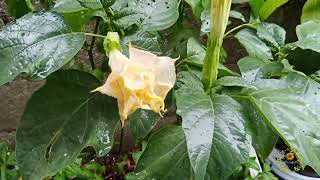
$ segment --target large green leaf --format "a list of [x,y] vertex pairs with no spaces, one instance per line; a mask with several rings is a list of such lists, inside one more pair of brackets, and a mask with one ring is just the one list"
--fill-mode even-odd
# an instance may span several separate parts
[[83,31],[84,29],[85,24],[94,16],[99,16],[105,19],[107,15],[106,14],[104,10],[103,4],[98,0],[57,0],[52,10],[57,12],[63,15],[64,18],[66,23],[71,27],[72,27],[73,31]]
[[167,180],[186,179],[190,179],[192,176],[192,169],[189,162],[187,149],[184,134],[182,128],[179,126],[169,126],[162,129],[151,137],[148,142],[147,146],[142,155],[139,159],[135,172],[126,176],[126,179],[131,180],[143,180],[158,179]]
[[304,6],[302,11],[301,22],[305,22],[311,20],[320,20],[320,1],[318,0],[307,0],[307,1]]
[[248,82],[252,82],[256,80],[257,79],[265,78],[269,78],[273,76],[278,75],[280,74],[284,67],[283,63],[277,62],[272,62],[268,60],[264,60],[256,58],[250,57],[246,57],[244,58],[243,58],[238,61],[238,65],[240,69],[242,77]]
[[143,140],[151,131],[156,124],[159,119],[160,119],[160,115],[150,110],[146,110],[140,109],[135,112],[129,117],[130,127],[130,131],[135,139],[139,141]]
[[247,97],[256,109],[265,120],[279,135],[285,142],[289,146],[295,149],[297,155],[300,163],[302,166],[309,165],[320,175],[320,138],[319,134],[320,122],[320,117],[319,113],[320,109],[320,84],[304,76],[295,73],[291,73],[284,80],[272,80],[272,86],[270,86],[270,80],[260,80],[256,83],[259,90],[252,90],[247,93]]
[[85,35],[82,33],[72,33],[68,27],[64,23],[62,18],[58,15],[54,13],[47,12],[45,13],[29,14],[19,19],[15,22],[4,27],[0,33],[0,85],[12,80],[19,74],[23,72],[27,73],[31,79],[42,79],[57,70],[69,61],[81,48],[85,40]]
[[235,170],[239,166],[247,161],[249,157],[249,153],[251,146],[251,138],[246,129],[246,124],[247,116],[245,110],[239,103],[230,97],[225,95],[213,95],[212,99],[215,115],[215,121],[214,136],[212,144],[212,148],[208,166],[207,169],[206,180],[224,180],[228,178]]
[[58,71],[47,78],[47,84],[34,94],[28,104],[24,113],[17,132],[17,147],[16,145],[17,160],[24,179],[29,180],[36,180],[47,176],[51,176],[61,169],[75,160],[83,148],[89,145],[94,146],[99,155],[104,155],[111,149],[113,142],[113,136],[115,128],[119,120],[117,105],[116,101],[112,98],[98,93],[89,93],[101,83],[91,75],[84,72],[74,70]]
[[261,40],[259,38],[253,30],[247,29],[243,29],[235,35],[235,36],[244,47],[248,53],[250,55],[248,56],[255,57],[261,59],[273,59],[272,52],[271,54],[271,49]]
[[315,20],[317,21],[309,21],[297,26],[296,30],[297,34],[298,40],[296,43],[300,48],[305,49],[309,49],[317,52],[320,53],[320,20]]
[[160,0],[130,0],[127,8],[120,9],[120,14],[122,14],[122,17],[117,19],[116,22],[119,25],[125,28],[133,24],[137,24],[141,28],[150,31],[155,31],[162,30],[168,28],[174,24],[177,20],[179,16],[178,5],[178,0],[164,0],[166,1]]
[[284,46],[285,42],[286,34],[286,32],[283,28],[278,25],[270,23],[259,23],[257,26],[257,35],[263,40],[267,42],[274,47],[278,49],[279,49]]
[[[202,88],[188,85],[191,82],[187,82],[187,84],[181,86],[175,94],[176,96],[177,112],[182,118],[182,127],[184,131],[185,136],[187,145],[189,158],[195,174],[195,179],[203,180],[205,176],[208,163],[212,146],[212,142],[214,129],[214,111],[212,103],[210,96],[206,94]],[[192,84],[201,84],[200,79],[192,79],[188,78],[188,81],[198,81]]]
[[290,0],[266,0],[261,8],[259,12],[260,13],[260,17],[263,21],[265,20],[278,8],[289,1]]
[[7,7],[8,10],[10,14],[10,16],[16,19],[21,17],[31,11],[33,10],[28,6],[27,1],[28,0],[5,0]]

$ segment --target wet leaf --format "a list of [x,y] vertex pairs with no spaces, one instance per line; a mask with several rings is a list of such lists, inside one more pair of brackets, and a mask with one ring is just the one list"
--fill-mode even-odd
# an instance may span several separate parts
[[192,171],[188,157],[187,149],[182,128],[179,126],[169,126],[162,129],[158,132],[151,136],[145,149],[142,155],[139,159],[135,172],[127,175],[125,179],[132,180],[146,180],[155,179],[172,180],[176,180],[178,176],[180,180],[181,179],[190,179],[192,176]]
[[315,20],[317,21],[309,21],[297,26],[296,30],[297,34],[298,40],[296,43],[300,48],[305,49],[309,49],[317,52],[320,53],[320,20]]
[[272,52],[271,54],[271,49],[261,40],[259,38],[253,30],[247,29],[243,29],[235,35],[235,36],[244,47],[248,53],[250,55],[248,56],[255,57],[261,59],[273,59]]
[[149,31],[155,31],[162,30],[168,28],[174,24],[177,20],[179,16],[178,7],[178,0],[130,0],[127,8],[122,8],[119,13],[123,16],[117,19],[116,18],[116,23],[122,27],[127,28],[132,25],[135,24],[142,29],[146,29]]
[[240,69],[242,77],[248,82],[253,82],[257,79],[264,79],[269,78],[273,76],[280,75],[284,67],[284,65],[280,62],[272,62],[268,60],[263,60],[256,58],[250,57],[246,57],[244,58],[243,58],[238,61],[238,65]]
[[[196,179],[204,179],[209,159],[212,146],[212,142],[214,129],[214,111],[212,103],[210,96],[206,94],[202,88],[193,87],[186,85],[182,85],[175,94],[176,98],[177,109],[177,113],[183,118],[182,126],[186,139],[190,161],[194,171]],[[201,84],[200,79],[195,79],[192,81],[197,81],[196,84]]]
[[257,26],[257,34],[259,37],[260,38],[268,43],[272,46],[278,49],[279,49],[285,45],[286,31],[281,27],[275,24],[269,23],[259,23]]
[[258,80],[256,87],[260,90],[249,91],[247,95],[254,107],[264,119],[268,125],[270,125],[284,141],[286,144],[294,149],[298,157],[299,162],[301,166],[310,165],[319,175],[320,171],[320,137],[318,131],[320,124],[319,120],[320,118],[319,114],[320,100],[320,84],[304,76],[294,73],[290,73],[286,78],[281,80],[273,79],[272,82],[272,86],[268,85],[270,80]]
[[9,24],[3,28],[0,34],[0,57],[1,55],[0,64],[0,85],[12,80],[19,74],[24,72],[28,74],[31,79],[42,79],[63,66],[80,50],[85,40],[85,35],[82,33],[73,33],[64,23],[62,17],[54,13],[47,12],[45,13],[29,14],[19,19],[14,23]]
[[115,128],[119,121],[118,109],[115,99],[98,93],[90,93],[90,91],[99,86],[99,81],[93,76],[88,73],[74,70],[64,70],[55,73],[48,77],[46,84],[34,94],[28,103],[17,132],[17,142],[16,151],[18,164],[24,179],[29,180],[39,179],[44,177],[53,175],[67,165],[71,164],[77,157],[83,148],[89,145],[94,147],[99,155],[104,155],[111,149],[113,142],[113,135]]

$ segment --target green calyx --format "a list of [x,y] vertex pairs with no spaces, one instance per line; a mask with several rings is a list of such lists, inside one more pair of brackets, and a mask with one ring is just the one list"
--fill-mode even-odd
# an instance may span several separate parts
[[118,51],[122,51],[122,48],[120,42],[120,38],[117,32],[108,32],[108,33],[105,39],[104,40],[103,44],[104,48],[105,51],[107,56],[108,56],[111,51],[115,49],[120,50]]

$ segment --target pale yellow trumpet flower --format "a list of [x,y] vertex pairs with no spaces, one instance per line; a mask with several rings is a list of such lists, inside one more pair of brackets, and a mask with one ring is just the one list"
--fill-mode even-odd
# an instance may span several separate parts
[[121,123],[123,125],[128,116],[134,112],[139,108],[144,109],[149,109],[159,113],[164,110],[165,107],[164,100],[168,93],[174,85],[176,80],[175,65],[174,66],[175,59],[171,59],[170,57],[159,57],[147,51],[142,50],[129,46],[129,58],[122,54],[119,48],[113,48],[109,46],[107,49],[109,56],[109,65],[112,71],[108,77],[104,85],[94,90],[113,97],[117,99]]

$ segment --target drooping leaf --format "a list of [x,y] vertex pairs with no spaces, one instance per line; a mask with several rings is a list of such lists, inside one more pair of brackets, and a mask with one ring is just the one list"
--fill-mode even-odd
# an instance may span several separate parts
[[240,69],[242,77],[248,82],[252,82],[256,80],[257,79],[265,78],[269,78],[273,76],[278,75],[280,74],[284,67],[284,65],[280,62],[272,62],[267,60],[263,60],[256,58],[250,57],[246,57],[244,58],[243,58],[238,61],[238,65]]
[[137,48],[150,51],[153,53],[161,55],[162,53],[161,48],[159,43],[160,39],[159,35],[157,32],[139,31],[131,35],[124,37],[123,41],[122,39],[123,48],[124,52],[128,54],[128,46],[130,42],[131,44],[131,45]]
[[320,106],[320,84],[304,76],[294,73],[290,73],[285,79],[281,80],[272,79],[272,86],[270,86],[268,80],[260,80],[257,84],[258,90],[249,91],[247,94],[251,103],[264,119],[277,133],[284,141],[286,144],[294,149],[298,158],[300,165],[304,166],[307,165],[311,166],[319,175],[320,171],[320,137],[318,131],[320,124],[319,108]]
[[25,0],[5,0],[7,7],[8,10],[10,14],[10,16],[14,18],[15,19],[17,19],[32,11],[32,8],[29,7],[27,1]]
[[262,41],[259,38],[254,31],[253,31],[249,29],[243,29],[235,35],[235,36],[244,47],[248,53],[250,55],[248,56],[255,57],[261,59],[273,59],[272,52],[271,54],[271,49]]
[[249,2],[251,0],[232,0],[232,3],[237,4]]
[[143,153],[139,159],[135,172],[127,175],[125,179],[132,180],[145,180],[156,179],[171,180],[182,179],[190,179],[192,176],[192,169],[189,161],[185,139],[183,131],[180,126],[169,126],[162,129],[151,137],[148,142],[147,146]]
[[286,32],[283,28],[275,24],[269,23],[259,23],[257,26],[257,35],[263,40],[267,42],[274,47],[278,49],[279,49],[284,46],[285,42]]
[[[212,146],[212,142],[214,130],[214,111],[212,103],[210,96],[206,94],[202,88],[193,87],[188,85],[191,82],[187,82],[187,84],[182,86],[177,90],[175,94],[177,107],[177,112],[182,118],[182,126],[186,139],[188,151],[189,158],[195,174],[195,178],[200,180],[205,178],[206,171],[207,167],[210,156]],[[191,81],[198,81],[194,84],[201,84],[200,79],[194,79]]]
[[57,0],[52,10],[57,12],[63,15],[65,21],[68,25],[72,27],[73,31],[83,31],[84,29],[85,24],[94,16],[99,16],[105,19],[107,15],[106,14],[104,10],[103,5],[100,1],[101,0]]
[[73,33],[64,23],[62,17],[61,17],[55,13],[47,12],[41,12],[39,13],[26,15],[15,22],[4,27],[0,33],[0,54],[1,58],[0,61],[0,85],[12,80],[19,74],[24,72],[28,74],[31,79],[42,79],[60,68],[70,60],[81,48],[85,40],[85,35],[82,33]]
[[298,46],[303,49],[309,49],[317,52],[320,53],[320,20],[317,20],[313,21],[309,21],[297,26],[296,31],[298,39],[297,43],[296,41],[297,46]]
[[320,1],[318,0],[307,0],[307,1],[304,6],[302,11],[301,22],[306,22],[310,20],[320,20]]
[[260,17],[263,21],[265,20],[278,8],[289,1],[290,0],[266,0],[261,8],[259,12],[260,16]]
[[156,124],[159,119],[160,119],[160,115],[154,112],[149,110],[144,110],[140,109],[135,112],[129,117],[130,127],[130,131],[135,139],[139,141],[143,140],[151,131]]
[[150,31],[155,31],[162,30],[168,28],[174,24],[177,20],[179,16],[178,7],[178,1],[176,0],[130,0],[127,8],[120,10],[120,15],[122,11],[126,11],[131,13],[126,13],[120,18],[116,20],[116,23],[121,25],[124,27],[132,26],[132,22],[138,23],[138,26],[142,29]]
[[249,116],[247,120],[248,127],[250,134],[252,138],[252,144],[259,157],[264,160],[267,159],[267,158],[273,149],[278,140],[278,136],[265,122],[263,118],[253,107],[252,105],[246,102],[243,102],[243,106],[246,110]]
[[245,18],[242,13],[239,12],[234,10],[230,10],[229,17],[241,20],[241,21],[246,22]]
[[212,148],[208,166],[207,169],[206,179],[211,180],[224,180],[228,178],[235,170],[239,166],[247,161],[249,157],[249,153],[251,146],[251,139],[250,135],[246,132],[246,122],[247,116],[242,106],[236,101],[230,97],[225,95],[213,95],[212,99],[215,115],[215,121],[214,136],[212,144]]
[[89,145],[94,147],[99,155],[104,155],[111,149],[113,142],[113,135],[115,128],[119,121],[118,111],[116,102],[113,98],[97,93],[89,93],[99,85],[99,81],[91,75],[87,73],[74,70],[66,70],[57,72],[48,77],[47,84],[34,94],[28,104],[24,113],[17,132],[17,144],[16,146],[17,160],[24,179],[29,180],[34,180],[53,175],[58,171],[75,160],[83,148]]

